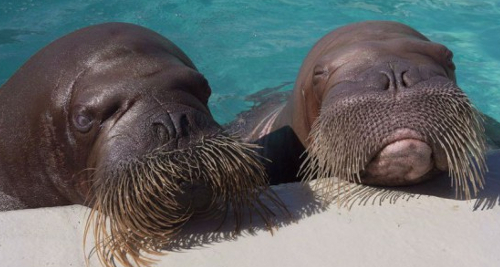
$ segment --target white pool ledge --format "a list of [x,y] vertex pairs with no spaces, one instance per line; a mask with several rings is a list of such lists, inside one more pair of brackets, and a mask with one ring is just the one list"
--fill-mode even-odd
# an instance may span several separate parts
[[[258,220],[254,224],[254,231],[245,230],[233,240],[225,227],[217,234],[208,234],[215,227],[208,222],[201,226],[193,225],[182,239],[193,242],[174,245],[178,250],[159,258],[157,266],[179,267],[200,266],[268,266],[272,267],[317,266],[405,266],[476,267],[500,266],[500,151],[496,151],[488,156],[490,172],[486,177],[487,187],[477,198],[470,201],[455,200],[450,188],[435,189],[442,184],[430,184],[415,188],[415,192],[403,193],[397,191],[373,192],[363,199],[359,197],[351,200],[349,209],[332,205],[326,209],[321,209],[307,185],[291,184],[273,187],[287,205],[297,222],[291,222],[282,215],[278,216],[277,222],[282,225],[272,236]],[[66,207],[13,211],[0,213],[0,266],[85,266],[83,246],[83,232],[88,208],[75,205]],[[96,259],[92,257],[91,266],[99,266]]]

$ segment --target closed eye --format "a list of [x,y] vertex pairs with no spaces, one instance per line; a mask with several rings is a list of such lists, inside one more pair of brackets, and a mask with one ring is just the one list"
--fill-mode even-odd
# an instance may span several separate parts
[[317,66],[314,68],[313,75],[316,76],[322,76],[326,74],[328,74],[328,69],[322,66]]

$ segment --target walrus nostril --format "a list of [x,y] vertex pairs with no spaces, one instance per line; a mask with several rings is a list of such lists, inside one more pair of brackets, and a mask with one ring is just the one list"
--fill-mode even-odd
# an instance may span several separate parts
[[182,136],[187,136],[189,133],[189,122],[188,118],[186,114],[182,114],[180,118],[179,124],[180,126],[180,131]]
[[407,63],[403,62],[393,62],[388,64],[388,69],[383,69],[385,70],[381,72],[389,79],[388,83],[390,83],[386,86],[386,90],[391,89],[397,90],[400,89],[407,88],[411,86],[415,83],[415,77],[411,77],[415,75],[415,73]]
[[167,129],[162,123],[156,122],[152,124],[152,130],[155,137],[163,143],[164,142],[170,139],[170,137],[169,133]]
[[382,85],[383,90],[389,90],[390,88],[390,79],[386,76],[388,75],[384,75],[382,79],[383,79],[382,84],[383,82],[383,87]]
[[408,87],[410,83],[409,82],[407,73],[409,72],[407,71],[403,71],[401,74],[400,81],[401,79],[401,85],[404,87]]
[[151,122],[151,133],[152,137],[158,140],[159,144],[164,144],[171,140],[176,138],[177,134],[173,121],[168,113],[163,113],[165,114],[160,114],[154,118]]
[[382,82],[381,80],[383,90],[388,90],[393,89],[393,85],[392,78],[390,74],[386,72],[382,72],[383,76],[382,77]]
[[188,136],[192,134],[191,132],[192,132],[190,128],[191,126],[190,121],[187,114],[185,113],[173,113],[175,114],[170,114],[170,117],[179,137],[183,137]]

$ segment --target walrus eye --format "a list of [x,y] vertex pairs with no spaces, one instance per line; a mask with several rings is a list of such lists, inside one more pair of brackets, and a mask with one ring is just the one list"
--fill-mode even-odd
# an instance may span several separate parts
[[329,75],[328,70],[327,68],[320,65],[319,65],[315,67],[313,71],[313,80],[312,78],[313,85],[316,85],[320,83],[321,82],[325,81],[325,80],[328,76]]
[[93,122],[92,118],[88,115],[84,114],[77,114],[74,118],[74,120],[73,120],[75,128],[80,132],[85,133],[89,131],[92,128]]
[[327,74],[328,70],[327,68],[321,66],[317,66],[314,68],[313,75],[316,76],[322,76],[326,74]]

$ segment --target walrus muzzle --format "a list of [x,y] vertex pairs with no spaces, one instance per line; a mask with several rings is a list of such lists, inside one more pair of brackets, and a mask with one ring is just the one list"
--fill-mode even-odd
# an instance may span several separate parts
[[218,215],[226,214],[230,205],[236,224],[236,232],[241,224],[244,209],[257,212],[265,221],[272,212],[258,199],[262,194],[280,203],[278,199],[267,190],[266,177],[262,166],[253,149],[253,145],[241,143],[222,133],[210,138],[203,138],[198,144],[181,149],[171,150],[160,147],[136,159],[124,161],[112,166],[104,166],[95,172],[92,184],[91,195],[92,211],[87,223],[86,232],[92,231],[96,242],[95,250],[101,262],[107,266],[112,266],[113,260],[117,260],[126,266],[132,266],[132,262],[138,265],[149,265],[152,260],[144,254],[161,254],[161,250],[191,217],[204,217],[213,218]]
[[410,185],[429,179],[438,172],[448,171],[458,196],[470,199],[471,191],[475,195],[484,183],[483,174],[486,170],[484,155],[485,147],[484,131],[479,113],[471,104],[465,93],[452,82],[434,80],[421,82],[411,87],[400,90],[374,90],[357,95],[347,94],[341,90],[332,89],[322,105],[319,117],[315,122],[309,135],[310,145],[307,150],[307,157],[300,169],[306,181],[316,178],[337,177],[340,183],[344,181],[375,185],[391,186]]

